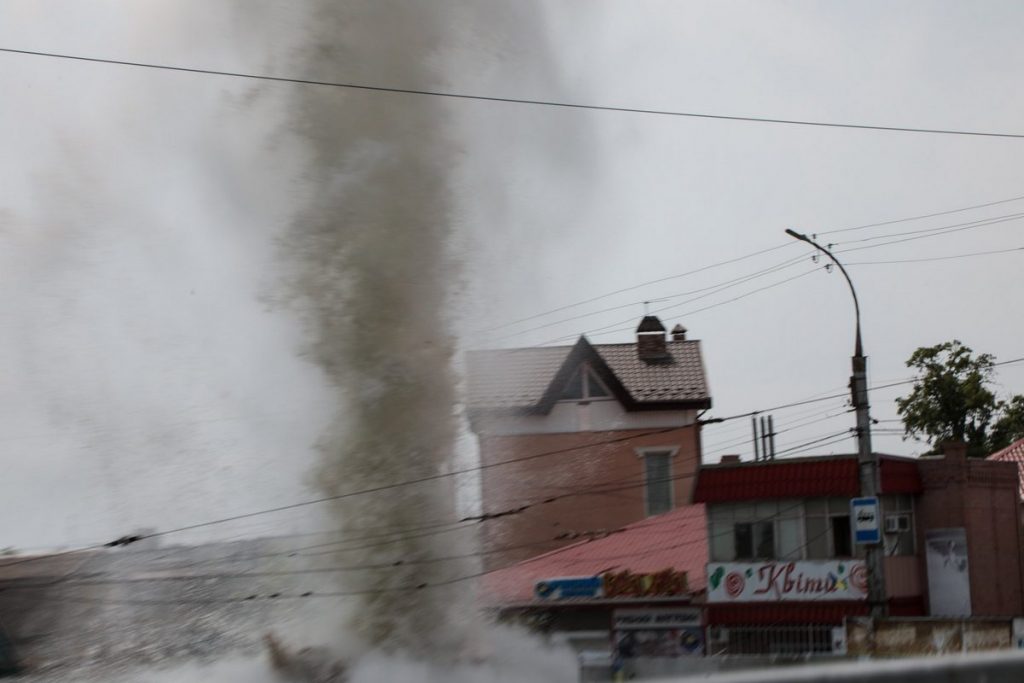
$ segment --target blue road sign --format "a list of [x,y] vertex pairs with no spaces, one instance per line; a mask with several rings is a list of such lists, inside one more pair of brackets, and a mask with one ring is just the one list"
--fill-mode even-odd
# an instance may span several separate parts
[[851,519],[854,538],[854,543],[861,545],[878,544],[881,540],[880,512],[878,497],[864,497],[851,499]]

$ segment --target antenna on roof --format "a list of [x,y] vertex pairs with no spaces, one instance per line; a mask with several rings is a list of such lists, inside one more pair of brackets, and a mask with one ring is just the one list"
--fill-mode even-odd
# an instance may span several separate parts
[[765,461],[774,460],[776,455],[773,416],[761,416],[751,415],[752,433],[752,439],[755,461]]

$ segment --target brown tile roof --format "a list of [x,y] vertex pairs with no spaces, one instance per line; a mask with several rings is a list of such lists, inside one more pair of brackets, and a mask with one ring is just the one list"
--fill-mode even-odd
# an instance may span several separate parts
[[705,404],[710,408],[710,396],[705,376],[699,340],[667,341],[666,346],[670,357],[667,361],[650,363],[639,359],[635,343],[605,344],[591,344],[583,337],[575,346],[521,348],[517,349],[470,351],[467,356],[467,403],[471,409],[516,408],[541,408],[555,378],[568,362],[583,362],[593,353],[605,372],[609,372],[627,394],[628,402],[637,404],[682,403]]
[[1014,462],[1018,463],[1020,483],[1020,497],[1024,501],[1024,437],[1005,448],[989,456],[987,460],[1010,462]]

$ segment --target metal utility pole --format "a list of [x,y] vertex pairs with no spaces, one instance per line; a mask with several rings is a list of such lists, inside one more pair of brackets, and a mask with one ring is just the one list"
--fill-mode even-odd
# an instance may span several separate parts
[[[787,228],[786,233],[796,239],[807,243],[826,255],[840,270],[847,282],[854,301],[856,321],[855,346],[852,362],[852,373],[850,381],[851,396],[856,416],[861,497],[877,497],[880,491],[878,459],[872,448],[870,427],[871,423],[866,373],[867,361],[863,351],[861,332],[859,303],[853,283],[844,267],[832,253],[804,234]],[[884,545],[880,543],[866,546],[866,562],[868,570],[868,597],[872,618],[879,618],[887,616],[887,605],[884,572]]]

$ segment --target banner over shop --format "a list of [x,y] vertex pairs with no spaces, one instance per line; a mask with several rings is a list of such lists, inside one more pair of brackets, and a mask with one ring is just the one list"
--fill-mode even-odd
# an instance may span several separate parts
[[867,568],[861,560],[834,560],[830,561],[799,561],[787,562],[771,561],[755,563],[708,563],[708,602],[720,603],[803,601],[846,600],[865,600],[867,596]]

